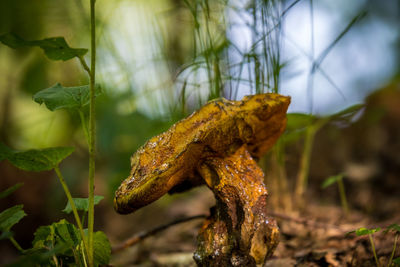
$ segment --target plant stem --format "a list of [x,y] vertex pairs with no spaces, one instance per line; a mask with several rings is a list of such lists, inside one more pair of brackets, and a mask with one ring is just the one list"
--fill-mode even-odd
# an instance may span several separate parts
[[[79,253],[77,256],[77,253],[75,249],[72,249],[73,256],[76,264],[77,264],[77,266],[81,267],[82,265],[81,266],[81,261],[79,257]],[[84,250],[82,254],[83,256],[84,254]],[[78,246],[78,250],[79,252],[79,248]]]
[[[83,262],[85,267],[87,267],[87,262],[85,257],[83,257]],[[81,246],[82,254],[83,256],[84,254],[84,252],[82,247]]]
[[376,253],[374,242],[372,236],[372,234],[368,233],[370,234],[368,234],[372,249],[374,257],[374,258],[376,262],[377,267],[381,267],[380,266]]
[[12,237],[9,237],[9,239],[14,246],[16,247],[19,252],[23,253],[24,251],[24,250],[14,238],[15,237],[10,236]]
[[88,74],[90,77],[91,73],[91,72],[83,57],[81,56],[78,57],[81,64],[84,69]]
[[83,112],[80,109],[78,112],[80,117],[81,123],[84,133],[85,136],[88,144],[89,144],[89,134],[87,126]]
[[298,200],[296,201],[301,207],[303,203],[303,196],[306,190],[309,171],[311,156],[312,149],[314,138],[316,131],[315,131],[313,126],[309,126],[306,131],[305,141],[304,145],[304,149],[301,157],[299,173],[298,174],[296,187],[295,192],[295,198]]
[[96,45],[95,22],[95,0],[90,0],[90,4],[91,48],[91,57],[90,80],[90,101],[89,124],[89,179],[88,185],[89,195],[88,224],[88,228],[89,260],[89,266],[93,266],[93,239],[94,217],[94,184],[95,162],[95,146],[96,142],[95,137],[96,137],[95,118],[95,74],[96,52]]
[[85,234],[84,233],[81,221],[79,215],[72,197],[68,187],[62,175],[58,166],[57,165],[54,169],[64,190],[64,191],[71,206],[71,208],[73,212],[76,223],[79,229],[80,234],[83,241],[83,244],[85,248],[87,255],[88,253],[88,247]]
[[338,184],[339,192],[341,200],[342,207],[344,212],[346,216],[350,213],[349,212],[348,204],[345,192],[345,186],[344,188],[343,178],[339,178],[337,182]]
[[304,201],[303,197],[307,187],[309,171],[311,158],[312,149],[315,135],[319,130],[320,128],[324,126],[328,119],[319,119],[313,124],[307,127],[306,132],[304,148],[301,158],[300,167],[297,178],[297,182],[295,190],[295,197],[297,205],[301,207],[304,205]]
[[387,266],[390,267],[392,263],[393,258],[396,250],[397,241],[399,236],[399,234],[396,234],[395,237],[393,248],[390,259],[389,258],[389,262]]
[[53,260],[54,262],[56,267],[60,266],[59,265],[56,255],[53,255]]

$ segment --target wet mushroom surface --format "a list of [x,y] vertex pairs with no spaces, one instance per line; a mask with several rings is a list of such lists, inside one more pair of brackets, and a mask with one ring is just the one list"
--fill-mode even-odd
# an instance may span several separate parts
[[117,211],[122,214],[130,213],[158,199],[168,192],[172,193],[187,190],[195,186],[205,184],[212,190],[216,199],[216,206],[211,209],[211,214],[205,221],[199,232],[197,249],[193,257],[199,266],[252,266],[263,263],[273,252],[279,241],[279,232],[274,219],[267,217],[267,190],[264,184],[264,173],[255,161],[270,149],[285,129],[286,123],[286,112],[291,98],[275,94],[259,94],[245,97],[240,101],[233,101],[222,99],[210,102],[188,117],[176,123],[167,131],[152,138],[131,157],[131,172],[128,178],[124,180],[115,195],[114,206]]

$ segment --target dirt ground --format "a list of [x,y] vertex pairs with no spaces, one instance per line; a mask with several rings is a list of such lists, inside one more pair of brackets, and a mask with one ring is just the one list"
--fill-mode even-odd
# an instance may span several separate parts
[[[346,233],[361,227],[371,228],[388,226],[394,222],[400,222],[399,211],[396,216],[384,221],[374,221],[373,218],[359,212],[353,211],[348,217],[344,217],[341,208],[337,206],[310,205],[304,213],[295,212],[291,213],[273,213],[278,222],[281,233],[281,240],[273,256],[265,265],[270,267],[287,266],[376,266],[372,251],[371,245],[367,236],[359,237],[353,234]],[[114,254],[112,264],[116,266],[196,266],[192,258],[196,240],[197,231],[201,225],[202,219],[196,219],[191,221],[172,226],[161,232],[144,240],[136,245]],[[381,266],[386,266],[392,252],[395,237],[393,233],[378,232],[372,236]],[[400,256],[400,249],[397,248],[395,258]],[[203,197],[198,197],[199,202]]]

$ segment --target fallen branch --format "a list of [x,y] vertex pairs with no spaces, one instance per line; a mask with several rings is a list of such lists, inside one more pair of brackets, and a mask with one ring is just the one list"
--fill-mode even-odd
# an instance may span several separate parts
[[288,215],[280,213],[274,212],[269,212],[268,215],[276,218],[288,221],[292,221],[296,223],[306,225],[304,226],[309,226],[319,228],[330,228],[341,229],[340,226],[318,222],[317,221],[304,218],[295,217]]
[[146,238],[154,235],[172,226],[189,221],[202,218],[206,218],[208,216],[203,214],[201,215],[197,215],[189,217],[178,219],[167,224],[159,226],[151,230],[147,231],[140,232],[134,235],[133,236],[122,243],[117,245],[112,248],[112,254],[118,253],[127,248],[133,246]]
[[[133,246],[147,238],[167,229],[168,228],[175,225],[193,220],[207,217],[207,215],[201,214],[202,215],[197,215],[189,217],[178,219],[169,223],[162,225],[148,231],[144,231],[134,234],[133,236],[122,243],[117,245],[112,248],[112,254],[118,253],[125,249]],[[289,221],[292,221],[301,224],[312,226],[320,228],[327,228],[331,227],[340,229],[340,227],[333,225],[329,225],[301,218],[295,217],[290,216],[285,214],[273,212],[269,212],[268,215],[277,218]]]

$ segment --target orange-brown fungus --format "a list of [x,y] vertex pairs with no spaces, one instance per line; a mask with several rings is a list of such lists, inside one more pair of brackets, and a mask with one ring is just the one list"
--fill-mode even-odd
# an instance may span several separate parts
[[199,168],[200,173],[214,193],[217,200],[216,206],[211,215],[203,225],[198,237],[198,247],[194,257],[199,266],[253,266],[257,263],[263,263],[267,257],[271,256],[279,241],[279,232],[274,220],[268,217],[266,213],[266,207],[267,191],[264,184],[264,174],[248,152],[245,144],[233,154],[225,158],[216,157],[207,159]]
[[263,155],[275,142],[284,130],[286,123],[286,111],[291,99],[277,94],[260,94],[246,97],[241,101],[231,101],[224,99],[210,102],[187,118],[175,124],[166,132],[149,140],[131,159],[132,170],[130,175],[117,190],[114,202],[115,209],[121,213],[129,213],[156,200],[166,193],[181,191],[200,184],[205,184],[214,192],[217,203],[200,231],[197,250],[194,257],[199,266],[254,266],[259,263],[263,263],[267,257],[271,255],[278,242],[278,230],[274,220],[266,216],[266,207],[267,191],[263,182],[264,176],[254,159]]

